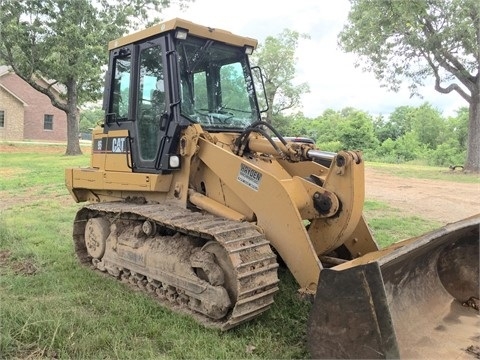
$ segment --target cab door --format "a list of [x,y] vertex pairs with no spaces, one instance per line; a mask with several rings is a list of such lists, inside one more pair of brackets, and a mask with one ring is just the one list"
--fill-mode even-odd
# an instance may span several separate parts
[[161,143],[165,135],[165,123],[169,115],[168,98],[166,88],[166,81],[164,61],[164,38],[162,37],[138,45],[138,57],[135,84],[136,84],[134,114],[135,121],[134,126],[134,135],[131,140],[133,164],[136,171],[154,172],[158,172],[158,163],[157,158],[161,155],[159,151]]
[[165,48],[166,36],[162,36],[138,44],[134,44],[118,49],[112,50],[110,56],[110,63],[105,90],[105,100],[104,107],[106,111],[105,132],[120,130],[128,130],[128,135],[121,139],[116,139],[116,142],[124,144],[121,152],[127,154],[129,166],[134,172],[141,172],[154,173],[165,172],[161,163],[163,144],[167,139],[166,134],[169,119],[172,119],[170,100],[167,83],[169,79],[164,65],[166,61]]

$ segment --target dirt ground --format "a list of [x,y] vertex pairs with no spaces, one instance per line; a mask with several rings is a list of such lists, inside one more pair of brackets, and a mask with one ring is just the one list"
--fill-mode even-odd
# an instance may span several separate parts
[[370,200],[376,200],[384,202],[395,208],[401,209],[403,212],[424,218],[438,221],[444,224],[454,222],[473,215],[480,213],[480,184],[463,183],[438,180],[407,178],[402,178],[380,172],[367,166],[365,179],[366,187],[366,198]]
[[[377,200],[388,204],[392,207],[402,210],[405,214],[414,215],[446,224],[480,213],[480,184],[463,183],[440,180],[430,180],[410,178],[403,178],[381,172],[367,166],[365,175],[366,195],[367,200]],[[17,146],[5,144],[0,144],[0,162],[1,160],[1,153],[27,151],[43,152],[63,154],[65,150],[64,146],[45,146],[32,144],[28,146]],[[83,153],[89,153],[90,147],[82,147]],[[1,202],[6,202],[4,198]]]

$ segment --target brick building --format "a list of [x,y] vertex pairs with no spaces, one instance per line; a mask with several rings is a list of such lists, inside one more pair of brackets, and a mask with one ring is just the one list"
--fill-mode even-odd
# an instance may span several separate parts
[[[65,113],[52,105],[50,99],[45,95],[35,90],[27,83],[14,73],[10,71],[7,66],[0,66],[0,141],[17,140],[27,140],[44,141],[63,142],[67,140],[67,121]],[[55,93],[61,94],[58,88],[54,88]],[[42,81],[46,85],[45,80],[39,80],[40,84]]]

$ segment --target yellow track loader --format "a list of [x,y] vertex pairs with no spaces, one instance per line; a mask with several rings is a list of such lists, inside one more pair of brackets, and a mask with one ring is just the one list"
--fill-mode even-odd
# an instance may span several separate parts
[[342,151],[336,154],[320,151],[312,142],[287,140],[268,123],[262,120],[257,93],[262,93],[261,71],[249,64],[249,56],[258,44],[256,40],[176,18],[110,42],[104,94],[105,120],[93,130],[91,163],[89,168],[66,168],[66,185],[75,201],[88,203],[79,210],[74,221],[73,237],[76,253],[81,262],[154,295],[163,305],[187,312],[203,324],[226,330],[257,317],[273,305],[278,286],[277,268],[281,258],[297,281],[301,292],[315,298],[307,329],[308,346],[313,358],[460,357],[479,340],[479,216],[469,218],[420,237],[404,241],[380,250],[363,216],[364,190],[364,162],[359,151]]

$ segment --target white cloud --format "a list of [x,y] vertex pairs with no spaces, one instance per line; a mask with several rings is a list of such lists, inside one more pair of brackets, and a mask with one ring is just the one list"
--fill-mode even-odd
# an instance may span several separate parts
[[186,10],[168,9],[164,14],[165,19],[179,17],[207,26],[224,29],[240,35],[255,38],[261,42],[268,36],[276,36],[286,28],[310,35],[311,40],[302,40],[297,51],[297,83],[308,82],[311,92],[302,98],[303,110],[304,114],[310,117],[320,116],[326,109],[340,110],[345,107],[353,107],[375,115],[380,114],[387,115],[397,107],[405,105],[418,106],[425,102],[429,102],[446,116],[454,115],[457,108],[468,105],[456,92],[445,96],[435,91],[432,86],[421,89],[423,98],[411,98],[406,86],[398,94],[381,87],[372,74],[363,72],[354,66],[354,55],[341,52],[337,45],[337,36],[347,19],[349,8],[349,0],[322,1],[316,0],[297,0],[294,4],[282,2],[247,0],[232,2],[225,0],[196,0]]

